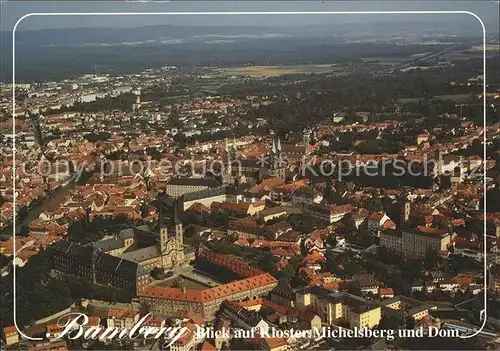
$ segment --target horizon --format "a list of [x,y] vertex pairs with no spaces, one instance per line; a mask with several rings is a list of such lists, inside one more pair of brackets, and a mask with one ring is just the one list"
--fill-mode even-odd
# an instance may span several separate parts
[[[77,2],[57,1],[37,2],[7,1],[1,3],[1,31],[11,31],[17,20],[28,13],[67,12],[195,12],[252,12],[327,11],[470,11],[478,15],[485,24],[487,31],[491,33],[498,29],[499,4],[491,1],[458,1],[454,2],[442,1],[418,3],[410,2],[362,1],[316,2],[307,1],[291,2],[287,1],[257,2],[237,2],[231,1],[223,2],[207,1],[185,2]],[[45,17],[29,17],[22,21],[16,31],[33,31],[54,29],[115,28],[137,28],[162,25],[204,27],[224,26],[249,27],[261,26],[278,27],[292,26],[297,27],[319,26],[339,24],[366,23],[368,15],[320,15],[288,14],[264,15],[239,15],[237,21],[226,15],[187,15],[162,17],[162,15],[128,16],[125,22],[121,16],[109,16],[104,23],[101,18],[94,18],[90,15],[64,18],[58,15],[58,21],[52,21]],[[411,14],[405,15],[401,14],[387,15],[370,15],[369,22],[378,23],[421,22],[449,23],[452,27],[461,28],[464,22],[462,14],[454,14],[444,18],[434,14],[419,15]],[[468,15],[472,21],[477,22],[476,18]]]

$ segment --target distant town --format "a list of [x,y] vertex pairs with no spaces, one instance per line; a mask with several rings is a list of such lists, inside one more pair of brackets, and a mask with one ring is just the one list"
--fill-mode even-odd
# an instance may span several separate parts
[[[470,41],[432,50],[425,42],[397,62],[368,58],[364,60],[337,60],[328,64],[251,65],[220,67],[171,65],[125,74],[95,72],[54,82],[19,83],[2,87],[0,102],[0,230],[2,350],[38,350],[165,349],[163,340],[57,338],[72,313],[85,313],[89,319],[84,328],[129,328],[148,312],[147,327],[185,326],[186,332],[168,348],[175,351],[208,350],[250,350],[461,349],[498,349],[500,345],[500,99],[498,42],[488,45],[487,94],[483,94],[482,49]],[[392,337],[332,337],[331,331],[347,330],[395,331],[400,330],[424,330],[424,337],[396,335]],[[301,334],[281,333],[282,337],[267,337],[269,330],[293,330],[309,331]],[[243,331],[254,331],[251,338],[233,337]],[[469,339],[444,337],[447,331],[452,335],[475,336]],[[199,326],[215,331],[200,336]],[[430,327],[440,332],[438,336],[427,336]],[[330,334],[313,333],[327,327]]]

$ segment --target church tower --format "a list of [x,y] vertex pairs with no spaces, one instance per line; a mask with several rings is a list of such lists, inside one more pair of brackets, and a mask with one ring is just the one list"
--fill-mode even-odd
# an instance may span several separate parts
[[[173,231],[172,218],[168,216],[167,212],[172,208],[166,204],[163,199],[160,199],[161,203],[160,204],[159,225],[160,235],[160,252],[163,253],[171,249],[169,241],[169,232],[171,233]],[[175,210],[175,203],[174,205],[174,212]]]
[[286,169],[285,164],[282,153],[280,139],[278,138],[276,144],[273,138],[272,144],[271,151],[269,155],[269,165],[268,174],[273,177],[277,177],[285,179],[285,173]]
[[231,178],[232,170],[231,166],[232,161],[229,149],[229,147],[227,137],[225,140],[224,154],[223,157],[223,163],[222,176],[223,184],[228,184],[231,182]]
[[165,212],[173,210],[162,201],[160,211],[160,217],[159,221],[160,227],[160,243],[159,248],[161,259],[161,264],[163,268],[170,269],[185,262],[185,257],[183,239],[183,226],[178,216],[178,203],[174,203],[173,211],[173,215],[167,216]]
[[177,205],[175,208],[175,217],[174,221],[175,227],[175,235],[177,243],[177,247],[179,250],[184,248],[183,241],[183,225],[178,216],[178,214]]
[[400,227],[403,228],[405,227],[409,220],[410,219],[411,205],[410,201],[408,201],[407,195],[405,192],[403,195],[400,222]]
[[163,253],[167,251],[168,237],[168,226],[166,225],[164,216],[163,212],[165,211],[163,202],[161,205],[162,207],[160,210],[160,219],[159,217],[160,224],[159,222],[160,228],[160,252]]
[[135,105],[134,103],[132,106],[132,110],[135,111],[139,109],[140,109],[141,105],[141,102],[139,94],[136,99]]
[[225,144],[223,160],[224,166],[223,170],[222,175],[223,184],[233,184],[232,169],[232,164],[237,158],[237,145],[235,137],[233,137],[233,144],[230,149],[227,138],[225,140]]
[[307,129],[304,129],[303,134],[304,153],[305,156],[308,157],[310,153],[310,146],[311,134],[311,130]]

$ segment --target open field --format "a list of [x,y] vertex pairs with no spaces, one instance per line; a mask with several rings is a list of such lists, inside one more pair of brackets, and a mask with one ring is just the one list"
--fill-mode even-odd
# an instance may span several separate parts
[[[486,47],[486,51],[500,51],[500,43],[487,43],[485,49]],[[470,51],[473,51],[482,53],[483,51],[483,46],[481,45],[476,45],[471,48]]]
[[433,97],[433,99],[438,100],[451,100],[457,102],[461,102],[467,100],[470,96],[470,94],[451,94],[449,95],[438,95]]
[[339,72],[344,69],[340,67],[335,67],[335,64],[320,64],[316,65],[295,65],[273,66],[244,66],[221,68],[214,71],[227,75],[242,75],[256,77],[272,77],[289,74],[305,74],[320,73]]
[[363,57],[362,59],[364,63],[373,63],[377,65],[397,65],[409,60],[413,58],[413,59],[416,57],[410,56],[407,56],[403,57]]

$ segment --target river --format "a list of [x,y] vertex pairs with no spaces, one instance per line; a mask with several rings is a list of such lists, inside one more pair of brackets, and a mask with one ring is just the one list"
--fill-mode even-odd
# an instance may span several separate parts
[[[44,209],[51,208],[58,205],[62,198],[69,194],[75,187],[75,182],[70,182],[70,183],[55,190],[51,194],[29,209],[27,214],[22,221],[17,221],[16,226],[16,235],[20,233],[21,230],[24,225],[29,225],[32,221],[37,219]],[[12,236],[13,230],[13,226],[9,226],[0,232],[0,240],[3,241],[7,240]]]

